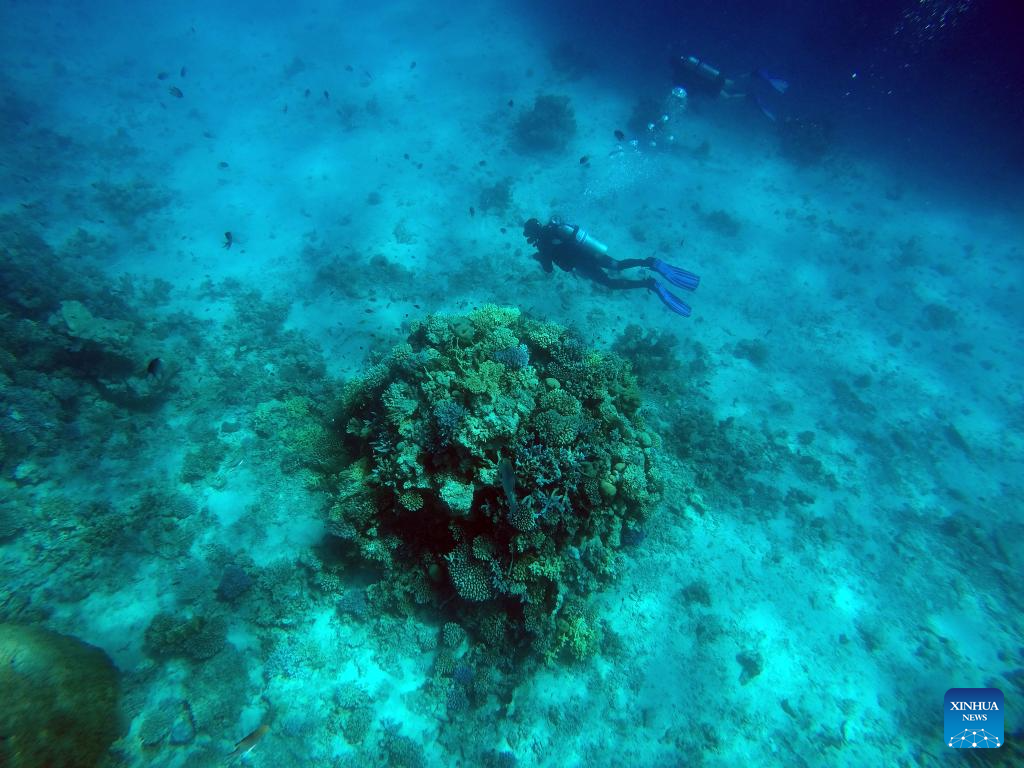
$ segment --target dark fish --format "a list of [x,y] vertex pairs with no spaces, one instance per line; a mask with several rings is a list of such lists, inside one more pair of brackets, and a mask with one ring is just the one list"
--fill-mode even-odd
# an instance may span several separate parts
[[166,72],[161,71],[156,76],[158,80],[166,80],[169,76],[170,75]]
[[220,161],[218,164],[218,168],[223,169],[227,169],[230,165],[225,161]]
[[620,130],[615,130],[614,133],[615,138],[619,141],[623,141],[625,137],[625,134]]
[[470,206],[469,209],[469,214],[470,212],[471,217],[475,217],[475,208],[472,206]]
[[237,743],[233,752],[226,756],[232,758],[237,757],[242,758],[254,749],[256,745],[270,729],[269,724],[262,724],[254,731]]
[[230,249],[233,243],[233,235],[231,231],[225,231],[224,236],[225,240],[223,244],[223,249]]
[[183,93],[181,89],[176,86],[171,86],[168,90],[169,94],[176,98],[183,98]]
[[309,88],[306,88],[304,92],[304,97],[308,98],[311,94],[311,92]]
[[412,61],[410,65],[410,70],[413,69],[415,69],[417,65],[416,61]]
[[579,163],[581,165],[587,165],[589,162],[589,156],[585,155],[580,158]]
[[515,493],[515,473],[511,461],[507,458],[503,458],[498,466],[500,479],[502,487],[506,496],[510,511],[514,514],[517,510],[517,503]]
[[164,364],[161,358],[155,357],[149,361],[146,368],[147,377],[160,378],[163,372]]
[[514,106],[514,102],[513,99],[509,99],[508,103],[507,103],[510,108]]
[[187,75],[187,68],[184,66],[182,66],[179,73],[181,78],[185,78]]
[[348,72],[353,72],[353,68],[351,64],[345,66],[345,70]]
[[325,101],[329,101],[330,99],[330,95],[328,90],[324,90],[323,92],[323,96]]

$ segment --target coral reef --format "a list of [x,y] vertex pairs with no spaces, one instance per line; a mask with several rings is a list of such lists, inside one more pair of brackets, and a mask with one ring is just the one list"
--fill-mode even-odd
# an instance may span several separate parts
[[630,361],[642,384],[647,386],[653,381],[657,381],[661,374],[677,369],[678,363],[677,356],[678,338],[673,333],[644,327],[630,322],[612,345],[613,351]]
[[532,108],[523,111],[513,126],[513,144],[518,151],[527,153],[546,152],[564,149],[576,133],[577,127],[574,110],[568,97],[548,94],[541,94],[536,97]]
[[659,498],[660,486],[652,440],[639,413],[639,390],[628,363],[616,355],[589,349],[561,327],[523,317],[517,309],[486,306],[467,316],[434,315],[413,323],[407,342],[396,347],[345,388],[341,418],[347,467],[332,477],[336,487],[328,528],[362,558],[384,569],[384,579],[369,591],[375,603],[407,608],[428,603],[444,608],[457,622],[445,637],[465,632],[501,654],[529,644],[535,653],[551,659],[565,650],[582,659],[597,645],[597,626],[585,611],[587,594],[614,576],[623,539],[635,539]]
[[253,579],[244,568],[236,564],[230,563],[223,569],[216,591],[218,600],[229,603],[234,603],[252,587]]
[[105,180],[96,181],[92,185],[94,191],[96,203],[117,220],[122,226],[129,227],[137,226],[148,216],[160,211],[172,202],[173,196],[168,189],[142,177],[137,177],[128,181],[116,182]]
[[201,662],[210,659],[225,647],[227,625],[221,618],[209,619],[199,616],[186,619],[173,616],[166,613],[159,613],[151,621],[145,632],[145,647],[148,654],[155,658],[165,658],[182,657]]

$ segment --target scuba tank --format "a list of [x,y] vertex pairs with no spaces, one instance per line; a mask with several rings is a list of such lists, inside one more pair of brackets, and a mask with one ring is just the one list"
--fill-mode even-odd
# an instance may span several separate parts
[[689,90],[717,96],[728,81],[721,71],[700,59],[692,56],[678,58],[679,66],[676,71],[676,78],[685,84]]
[[567,238],[571,237],[581,249],[589,251],[593,254],[599,256],[603,256],[607,254],[608,250],[608,246],[590,235],[587,231],[580,227],[569,225],[557,219],[552,219],[551,223],[555,225]]
[[709,80],[714,81],[719,80],[722,76],[720,71],[708,64],[693,56],[687,56],[686,61],[690,67],[695,70],[703,77]]

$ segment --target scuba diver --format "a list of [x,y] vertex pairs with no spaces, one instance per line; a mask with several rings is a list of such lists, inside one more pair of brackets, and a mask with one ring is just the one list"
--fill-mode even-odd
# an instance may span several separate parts
[[524,224],[523,233],[529,243],[538,250],[535,256],[546,272],[551,273],[554,265],[567,272],[574,271],[605,287],[613,289],[646,289],[655,293],[670,310],[685,317],[691,316],[691,308],[653,277],[642,279],[627,279],[608,276],[606,270],[620,271],[624,269],[639,267],[651,269],[671,284],[689,291],[695,291],[700,281],[699,276],[655,258],[617,260],[609,256],[607,246],[594,238],[577,225],[570,225],[554,217],[544,226],[534,217]]
[[775,122],[775,116],[765,105],[764,101],[758,91],[766,85],[774,92],[781,94],[788,90],[789,84],[786,80],[774,76],[759,68],[750,73],[734,79],[728,78],[717,68],[694,56],[681,56],[671,60],[673,72],[673,84],[684,89],[686,95],[713,99],[721,97],[726,99],[741,98],[750,98],[768,119]]

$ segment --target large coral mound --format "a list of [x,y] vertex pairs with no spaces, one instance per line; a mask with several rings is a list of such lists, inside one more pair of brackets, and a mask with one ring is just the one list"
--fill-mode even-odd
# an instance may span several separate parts
[[12,768],[43,768],[50,766],[65,768],[94,768],[118,734],[119,683],[116,669],[103,651],[79,640],[38,627],[0,624],[0,690],[4,694],[0,712],[0,765]]
[[364,558],[384,568],[374,596],[398,607],[432,604],[454,614],[466,630],[492,650],[509,651],[529,646],[550,659],[563,650],[580,658],[594,651],[600,627],[587,608],[587,595],[615,574],[623,544],[638,540],[660,493],[652,438],[641,419],[639,389],[627,362],[613,354],[591,350],[560,326],[523,317],[517,309],[488,306],[467,316],[434,315],[414,325],[409,337],[346,389],[343,420],[347,468],[337,475],[337,495],[330,512],[332,533],[354,544]]

